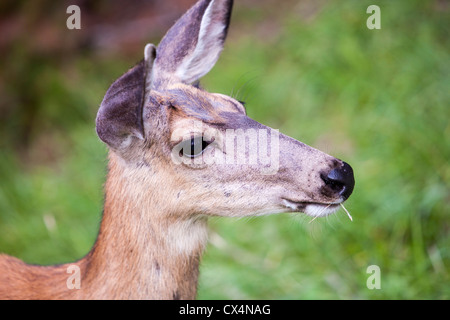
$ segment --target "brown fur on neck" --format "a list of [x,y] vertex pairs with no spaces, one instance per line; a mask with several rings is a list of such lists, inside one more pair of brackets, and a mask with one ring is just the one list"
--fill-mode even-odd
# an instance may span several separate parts
[[[161,197],[161,184],[154,185],[156,176],[140,179],[141,184],[136,184],[135,175],[142,175],[146,167],[130,170],[121,163],[124,161],[111,152],[110,157],[108,178],[105,186],[106,196],[103,217],[97,240],[91,251],[82,259],[73,263],[56,266],[39,266],[27,265],[18,259],[5,255],[0,255],[0,283],[8,283],[8,288],[0,286],[0,299],[194,299],[196,295],[199,262],[206,240],[206,220],[201,218],[182,219],[174,212],[164,211],[164,199],[155,202],[155,197]],[[66,284],[71,274],[66,271],[71,264],[80,267],[80,289],[69,289]],[[133,192],[132,188],[144,188],[147,192]]]

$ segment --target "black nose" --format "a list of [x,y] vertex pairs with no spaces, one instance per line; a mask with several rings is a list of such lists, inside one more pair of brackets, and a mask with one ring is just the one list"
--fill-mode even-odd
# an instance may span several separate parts
[[354,178],[353,171],[350,165],[344,162],[341,167],[333,169],[327,176],[321,174],[321,178],[330,189],[337,193],[345,200],[350,196],[354,188],[355,181]]

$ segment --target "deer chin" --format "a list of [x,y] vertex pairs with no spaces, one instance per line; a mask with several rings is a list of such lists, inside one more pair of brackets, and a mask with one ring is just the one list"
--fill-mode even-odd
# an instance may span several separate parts
[[339,210],[340,203],[325,203],[303,202],[299,202],[286,199],[282,198],[282,204],[286,207],[292,212],[302,212],[310,216],[315,217],[320,217],[327,216],[334,213]]

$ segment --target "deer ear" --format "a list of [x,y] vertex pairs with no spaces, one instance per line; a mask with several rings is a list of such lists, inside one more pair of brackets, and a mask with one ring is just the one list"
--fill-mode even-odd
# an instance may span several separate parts
[[142,111],[144,100],[147,95],[149,90],[149,86],[148,82],[150,78],[153,63],[155,56],[155,47],[150,44],[146,46],[145,54],[145,58],[135,66],[129,70],[113,83],[109,88],[106,93],[98,111],[96,121],[96,127],[97,133],[100,139],[113,149],[118,150],[122,150],[129,146],[134,139],[144,140],[145,136],[142,118]]
[[[179,19],[163,38],[157,49],[157,56],[154,69],[154,80],[161,80],[175,76],[179,81],[190,84],[198,80],[212,69],[219,57],[227,34],[232,8],[233,0],[200,0]],[[154,81],[156,85],[160,81]]]

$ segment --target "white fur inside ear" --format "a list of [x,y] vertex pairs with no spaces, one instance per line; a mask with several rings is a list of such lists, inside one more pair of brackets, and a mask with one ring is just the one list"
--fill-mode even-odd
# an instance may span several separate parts
[[177,69],[176,74],[184,83],[193,83],[199,79],[211,70],[218,59],[223,46],[223,37],[226,27],[225,21],[222,17],[226,9],[219,1],[213,0],[207,8],[201,22],[197,44],[194,50],[183,62]]

